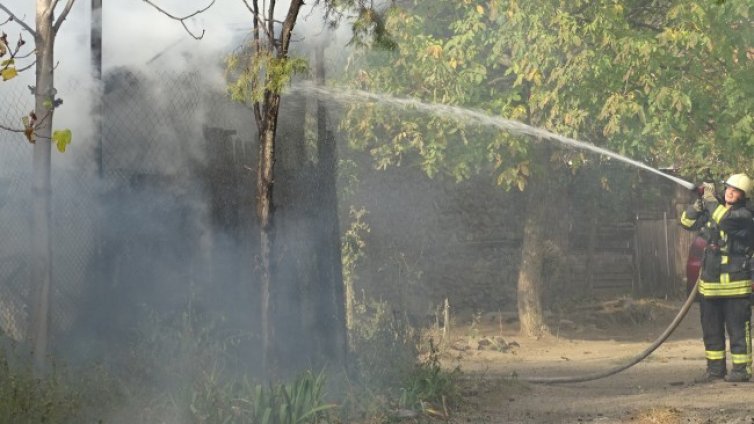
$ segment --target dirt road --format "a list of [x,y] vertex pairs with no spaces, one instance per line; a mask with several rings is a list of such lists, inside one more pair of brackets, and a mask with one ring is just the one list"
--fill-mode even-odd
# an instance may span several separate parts
[[447,364],[459,364],[464,374],[464,396],[466,403],[461,414],[455,418],[458,422],[483,423],[754,423],[754,383],[735,384],[722,382],[700,384],[693,381],[704,371],[705,363],[697,305],[692,310],[672,337],[645,361],[612,377],[585,383],[550,385],[523,384],[510,377],[580,375],[610,368],[642,351],[672,319],[681,302],[635,302],[624,300],[586,309],[579,314],[570,314],[567,320],[551,317],[551,326],[556,335],[538,340],[518,337],[515,323],[505,324],[500,317],[489,316],[487,320],[479,319],[471,326],[459,327],[455,333],[455,348],[447,349]]

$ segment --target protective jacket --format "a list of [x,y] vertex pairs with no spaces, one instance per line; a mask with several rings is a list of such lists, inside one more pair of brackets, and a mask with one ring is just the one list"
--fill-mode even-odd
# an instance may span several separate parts
[[681,216],[681,225],[685,228],[691,230],[701,230],[700,234],[707,242],[701,268],[699,286],[699,293],[705,297],[745,297],[752,293],[749,258],[754,244],[754,223],[751,212],[745,207],[741,205],[733,205],[727,208],[716,201],[705,201],[701,213],[690,206]]

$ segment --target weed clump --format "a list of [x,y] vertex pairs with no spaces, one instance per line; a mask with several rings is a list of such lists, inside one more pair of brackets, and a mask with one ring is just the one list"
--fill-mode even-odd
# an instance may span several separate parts
[[428,352],[421,356],[419,333],[397,314],[391,311],[386,303],[374,302],[369,305],[359,304],[351,332],[352,364],[350,375],[355,379],[351,382],[344,407],[345,413],[369,422],[382,422],[400,418],[412,418],[431,417],[448,418],[449,411],[461,401],[458,380],[461,372],[459,368],[448,370],[443,367],[440,360],[440,349],[430,339]]
[[0,419],[3,423],[26,424],[51,423],[61,424],[87,422],[98,422],[104,413],[104,409],[116,402],[120,397],[118,386],[102,368],[94,367],[75,371],[55,364],[43,374],[35,375],[29,355],[23,355],[12,349],[2,348],[0,352]]

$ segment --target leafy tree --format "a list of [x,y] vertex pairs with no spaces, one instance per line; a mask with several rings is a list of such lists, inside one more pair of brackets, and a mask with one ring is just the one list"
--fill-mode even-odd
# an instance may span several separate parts
[[[584,139],[653,165],[672,163],[691,177],[706,167],[721,172],[732,169],[751,169],[752,83],[752,42],[750,32],[739,30],[748,24],[752,0],[733,0],[720,4],[702,1],[607,0],[591,1],[464,0],[457,2],[411,2],[390,8],[385,17],[385,27],[398,45],[393,51],[364,51],[354,57],[347,76],[357,87],[439,103],[466,106],[579,139]],[[355,147],[371,150],[379,169],[410,159],[417,161],[429,176],[442,173],[461,180],[476,172],[491,172],[503,188],[529,189],[522,264],[519,276],[519,313],[524,335],[546,332],[541,314],[542,261],[537,259],[549,224],[546,200],[561,192],[552,184],[576,168],[595,163],[597,159],[582,152],[554,150],[525,138],[442,117],[369,105],[350,106],[343,123]]]
[[[259,276],[261,285],[260,305],[263,360],[263,367],[267,372],[274,373],[282,354],[291,349],[277,334],[274,316],[274,295],[294,291],[300,282],[279,279],[272,257],[276,250],[275,225],[276,212],[273,194],[276,174],[275,165],[282,149],[277,138],[281,101],[281,93],[295,75],[309,69],[306,59],[291,54],[291,45],[301,9],[304,4],[303,0],[292,0],[287,6],[282,6],[274,1],[262,3],[268,7],[262,10],[258,0],[242,0],[251,14],[251,31],[248,44],[240,48],[228,58],[227,68],[230,79],[229,91],[232,98],[250,106],[256,124],[260,149],[256,185],[256,209],[260,230]],[[352,19],[356,40],[379,40],[386,43],[381,37],[384,33],[379,14],[375,12],[370,0],[318,0],[314,5],[322,7],[325,12],[325,22],[333,27],[344,19]],[[319,316],[332,315],[336,321],[329,326],[331,332],[346,332],[341,304],[335,311],[317,310]],[[318,130],[320,143],[318,147],[321,158],[336,159],[326,151],[334,152],[321,135],[326,132],[321,126]],[[342,278],[337,276],[331,284],[339,286],[340,294],[335,302],[342,303]],[[320,105],[318,109],[319,125],[323,125],[324,110]],[[328,338],[345,343],[345,333]],[[342,362],[345,351],[344,345],[338,358],[330,358],[337,362]],[[330,248],[338,248],[339,242],[329,243]],[[334,177],[330,177],[328,184],[334,184]],[[285,16],[282,21],[276,19],[277,15]],[[322,73],[318,71],[318,78],[324,78]],[[333,202],[335,196],[328,196]],[[294,139],[285,143],[295,143]]]
[[267,369],[268,360],[273,355],[272,335],[269,310],[270,306],[270,292],[272,283],[271,254],[273,246],[273,216],[272,209],[274,180],[275,140],[282,88],[288,83],[295,72],[302,72],[305,68],[305,62],[300,58],[290,58],[288,53],[293,32],[303,1],[299,0],[290,1],[285,19],[280,28],[276,27],[275,11],[281,7],[272,2],[267,10],[260,9],[258,0],[251,0],[251,3],[244,1],[252,16],[252,40],[248,51],[229,57],[228,68],[237,74],[236,80],[230,87],[232,98],[242,102],[250,102],[258,131],[260,149],[256,183],[257,215],[260,227],[261,309],[263,367]]

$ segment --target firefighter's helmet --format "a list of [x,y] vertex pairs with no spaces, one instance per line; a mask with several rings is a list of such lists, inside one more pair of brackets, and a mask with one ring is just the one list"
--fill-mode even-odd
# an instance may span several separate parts
[[745,174],[741,173],[732,175],[726,180],[725,185],[731,187],[735,188],[744,192],[746,198],[750,200],[752,192],[754,189],[754,182]]

